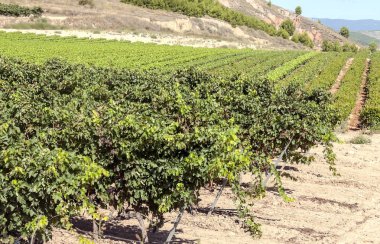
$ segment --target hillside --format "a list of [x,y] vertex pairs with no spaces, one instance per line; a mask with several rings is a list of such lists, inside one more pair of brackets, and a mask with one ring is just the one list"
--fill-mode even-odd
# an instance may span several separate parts
[[364,32],[360,32],[363,34],[370,37],[371,38],[373,38],[379,41],[377,42],[380,42],[380,31],[362,31]]
[[[163,36],[170,35],[171,42],[182,45],[184,43],[191,46],[221,47],[225,46],[234,47],[246,47],[256,49],[306,49],[302,45],[291,42],[278,37],[272,37],[264,32],[251,29],[244,27],[233,27],[225,22],[208,17],[196,18],[166,11],[146,9],[122,3],[118,0],[94,0],[94,7],[83,6],[79,6],[77,0],[72,0],[62,1],[58,3],[53,0],[4,0],[3,3],[14,3],[26,6],[40,6],[46,11],[42,17],[49,22],[49,24],[67,29],[82,30],[114,32],[118,35],[125,33],[144,33],[153,37],[150,41],[155,42]],[[25,17],[14,18],[10,17],[0,17],[0,27],[6,27],[11,28],[18,23],[30,23],[36,21]],[[164,41],[162,44],[171,44]],[[140,37],[135,41],[141,41]],[[191,38],[190,42],[187,40]]]
[[[48,23],[48,28],[83,30],[95,32],[106,31],[112,31],[122,39],[133,41],[142,41],[166,44],[176,44],[192,46],[219,47],[246,47],[256,49],[306,49],[303,45],[269,35],[263,31],[242,26],[234,27],[230,24],[214,18],[207,17],[190,17],[177,13],[160,10],[153,10],[122,3],[118,0],[94,0],[94,7],[79,6],[77,0],[70,0],[58,3],[52,0],[39,1],[35,0],[4,0],[3,3],[14,3],[26,6],[40,6],[46,11],[41,18]],[[307,31],[309,35],[315,42],[317,47],[321,45],[322,39],[335,40],[346,42],[347,40],[331,30],[311,20],[301,17],[296,17],[288,11],[275,6],[269,7],[263,0],[241,0],[237,1],[221,0],[221,4],[248,15],[253,16],[278,27],[283,20],[287,18],[295,19],[298,32]],[[24,17],[20,18],[8,17],[0,17],[0,27],[21,29],[31,23],[38,23],[42,20]],[[123,33],[146,33],[150,38],[131,37],[125,37]],[[169,35],[170,41],[160,41]],[[100,36],[108,39],[110,35]]]
[[296,16],[295,13],[275,5],[268,6],[267,2],[263,0],[241,0],[237,1],[231,0],[218,0],[224,5],[242,12],[251,15],[256,16],[261,19],[278,27],[286,18],[292,19],[296,24],[296,31],[301,32],[307,32],[317,46],[321,45],[323,40],[329,40],[343,42],[347,42],[347,39],[343,37],[329,28],[315,21],[305,17],[301,16]]
[[351,32],[349,38],[354,41],[366,46],[373,42],[378,43],[379,46],[380,44],[380,34],[376,39],[376,32],[374,31],[367,31],[365,32]]

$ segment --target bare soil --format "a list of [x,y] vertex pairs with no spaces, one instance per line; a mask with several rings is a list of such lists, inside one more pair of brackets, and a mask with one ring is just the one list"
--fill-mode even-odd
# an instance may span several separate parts
[[[233,201],[233,196],[230,189],[226,188],[220,199],[216,210],[212,216],[207,217],[207,206],[212,203],[216,193],[203,189],[201,193],[201,202],[199,208],[192,213],[185,213],[174,239],[180,243],[193,243],[197,242],[214,244],[247,243],[380,243],[380,196],[378,187],[380,183],[380,134],[370,135],[371,143],[363,145],[353,145],[347,142],[362,132],[350,132],[339,135],[341,142],[335,144],[338,170],[341,176],[333,176],[323,159],[322,148],[317,148],[311,152],[316,158],[316,162],[309,166],[303,165],[286,165],[285,172],[296,180],[287,179],[283,182],[287,193],[296,200],[291,203],[285,203],[278,194],[273,186],[273,182],[269,182],[268,195],[263,199],[253,201],[252,211],[255,213],[257,222],[262,224],[263,235],[261,239],[254,239],[240,227]],[[98,241],[98,243],[128,243],[127,239],[137,241],[139,232],[137,219],[131,219],[108,223],[105,230],[105,238]],[[85,234],[91,232],[91,222],[83,218],[76,220],[74,230],[70,232],[58,229],[54,230],[53,239],[50,243],[77,243],[80,235],[90,237]],[[149,233],[150,241],[154,243],[163,243],[172,225],[177,213],[170,213],[165,216],[167,222],[158,233]]]
[[370,67],[370,64],[371,60],[367,58],[366,62],[365,69],[363,73],[360,88],[355,105],[355,106],[349,117],[349,119],[348,126],[349,124],[349,129],[353,130],[357,130],[360,129],[360,115],[366,100],[367,96],[367,91],[368,75]]
[[341,83],[344,78],[346,74],[349,70],[352,65],[354,58],[349,58],[346,63],[345,65],[340,72],[334,84],[331,88],[330,91],[331,94],[335,94],[339,89],[341,85]]
[[244,43],[240,43],[232,41],[222,40],[217,40],[203,37],[191,36],[185,36],[170,34],[169,33],[165,34],[142,33],[122,32],[101,31],[93,32],[95,31],[77,30],[37,30],[1,29],[0,27],[0,31],[11,32],[31,33],[41,35],[52,36],[69,37],[73,37],[93,39],[102,39],[133,42],[152,43],[160,45],[175,45],[195,47],[218,48],[235,48],[240,49],[247,48],[256,49],[256,46],[254,44]]

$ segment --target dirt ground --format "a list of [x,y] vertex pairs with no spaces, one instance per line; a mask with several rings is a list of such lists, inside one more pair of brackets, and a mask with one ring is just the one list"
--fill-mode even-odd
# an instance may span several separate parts
[[[211,217],[206,217],[206,208],[213,200],[217,192],[202,191],[200,208],[192,213],[185,213],[174,239],[180,243],[207,243],[211,244],[248,243],[380,243],[380,191],[378,187],[380,183],[380,133],[369,136],[371,143],[358,145],[350,144],[349,140],[357,136],[361,132],[348,132],[339,135],[341,142],[335,144],[335,150],[337,154],[337,166],[341,176],[333,177],[327,165],[323,160],[321,147],[312,151],[316,158],[316,162],[309,166],[301,165],[286,165],[285,170],[293,176],[296,180],[285,179],[283,183],[288,194],[296,200],[291,203],[286,203],[280,198],[275,190],[269,186],[267,196],[261,200],[256,200],[253,209],[257,220],[262,226],[263,235],[261,239],[254,239],[240,227],[233,202],[232,194],[229,188],[225,190],[218,204],[215,212]],[[105,238],[96,243],[130,243],[126,239],[137,241],[139,232],[137,220],[131,219],[117,222],[106,225]],[[91,222],[84,220],[77,220],[74,231],[54,230],[52,243],[79,243],[79,235],[85,236],[91,231]],[[163,243],[176,217],[176,213],[166,214],[167,223],[157,234],[149,233],[151,243]]]
[[241,49],[246,48],[255,49],[257,48],[254,44],[235,42],[237,41],[219,40],[204,37],[175,35],[167,33],[167,34],[162,33],[160,34],[147,33],[125,32],[97,32],[82,30],[34,30],[4,29],[0,28],[0,31],[9,32],[31,33],[39,35],[69,37],[73,37],[93,39],[101,39],[147,43],[152,43],[160,45],[175,45],[195,47],[218,48],[234,48]]

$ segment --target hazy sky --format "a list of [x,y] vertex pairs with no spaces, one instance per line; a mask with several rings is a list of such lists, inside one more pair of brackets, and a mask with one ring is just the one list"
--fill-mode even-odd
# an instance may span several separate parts
[[344,19],[373,19],[380,20],[380,0],[272,0],[272,3],[278,5],[287,9],[294,10],[296,6],[300,5],[303,10],[303,15],[309,17],[323,18]]

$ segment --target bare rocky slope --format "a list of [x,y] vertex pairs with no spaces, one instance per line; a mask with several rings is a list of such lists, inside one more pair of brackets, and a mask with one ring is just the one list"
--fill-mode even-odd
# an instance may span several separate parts
[[[57,1],[53,0],[2,0],[3,3],[13,3],[28,6],[41,6],[45,11],[43,16],[50,24],[70,29],[92,31],[115,31],[121,33],[148,33],[155,37],[151,39],[159,39],[164,35],[170,35],[171,39],[176,39],[175,43],[198,46],[202,46],[202,43],[208,43],[208,47],[219,47],[223,46],[236,47],[244,47],[258,49],[306,49],[302,45],[277,37],[270,36],[264,32],[244,27],[233,27],[226,22],[208,17],[196,18],[166,11],[146,9],[122,3],[118,0],[93,0],[94,7],[78,6],[78,0]],[[319,46],[322,39],[346,41],[343,37],[315,22],[302,17],[298,18],[288,11],[275,6],[269,7],[264,0],[219,0],[222,4],[247,14],[253,15],[277,26],[285,19],[289,17],[295,20],[300,31],[308,31]],[[18,23],[30,23],[37,20],[32,18],[22,18],[0,17],[0,28],[10,27]]]
[[307,32],[317,46],[320,47],[322,44],[323,40],[327,40],[338,41],[342,43],[349,41],[342,36],[331,29],[319,23],[318,22],[302,16],[297,16],[295,13],[280,7],[274,5],[268,6],[267,1],[263,0],[219,0],[219,2],[225,6],[236,10],[244,13],[248,15],[252,15],[257,17],[263,20],[268,23],[272,24],[278,28],[284,20],[288,18],[292,19],[296,25],[296,31],[301,32]]

